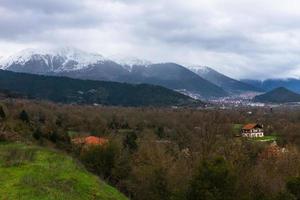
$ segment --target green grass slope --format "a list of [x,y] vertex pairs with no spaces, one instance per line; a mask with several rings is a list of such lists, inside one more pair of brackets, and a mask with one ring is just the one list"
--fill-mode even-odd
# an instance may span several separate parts
[[0,199],[3,200],[9,199],[28,200],[127,200],[127,198],[112,187],[102,182],[95,176],[90,174],[70,157],[60,153],[42,148],[38,147],[28,146],[20,144],[0,144],[0,180],[1,184],[0,191]]

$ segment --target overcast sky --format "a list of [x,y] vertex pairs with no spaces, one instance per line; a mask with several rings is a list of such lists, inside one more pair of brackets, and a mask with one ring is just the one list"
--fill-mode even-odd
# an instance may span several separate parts
[[228,75],[238,78],[257,78],[261,79],[273,77],[300,77],[300,0],[159,0],[0,0],[0,57],[9,55],[26,48],[36,48],[53,46],[73,46],[80,49],[99,53],[105,56],[118,55],[138,57],[156,62],[165,61],[171,61],[186,65],[203,65],[210,66]]

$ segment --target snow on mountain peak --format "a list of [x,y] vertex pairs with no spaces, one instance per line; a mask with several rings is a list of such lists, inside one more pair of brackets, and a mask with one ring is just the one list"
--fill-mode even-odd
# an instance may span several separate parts
[[[53,60],[54,57],[58,57],[63,58],[64,62],[59,70],[63,71],[64,70],[77,70],[95,63],[102,62],[106,60],[102,55],[93,53],[89,53],[81,50],[69,47],[65,47],[63,48],[41,49],[26,49],[21,51],[16,54],[5,59],[1,59],[0,61],[0,65],[2,69],[6,69],[10,67],[11,65],[16,64],[23,65],[30,60],[44,60],[45,64],[49,64],[49,59]],[[74,62],[76,63],[73,67],[73,68],[64,69],[65,65],[66,65],[70,62]]]
[[190,70],[196,73],[207,74],[213,71],[215,71],[211,68],[206,66],[200,66],[199,65],[195,66],[189,67]]
[[2,69],[5,69],[9,67],[10,65],[15,64],[21,64],[21,65],[26,63],[32,56],[38,54],[36,49],[26,49],[19,52],[14,55],[7,58],[2,58],[0,62],[0,65]]
[[110,56],[110,59],[117,63],[117,64],[121,65],[128,70],[131,71],[133,66],[146,66],[146,67],[152,64],[150,61],[146,60],[140,59],[133,57],[118,55],[113,55],[115,56]]
[[85,65],[93,64],[101,61],[105,61],[106,60],[103,56],[99,54],[86,52],[81,50],[69,47],[66,47],[62,48],[52,49],[52,55],[56,55],[59,56],[64,57],[68,60],[72,60],[78,62],[78,65],[84,66]]

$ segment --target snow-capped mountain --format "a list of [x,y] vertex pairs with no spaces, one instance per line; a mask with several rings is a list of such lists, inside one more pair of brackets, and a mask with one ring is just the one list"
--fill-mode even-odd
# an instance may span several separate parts
[[192,66],[194,67],[189,67],[190,70],[197,74],[201,77],[211,82],[229,92],[232,94],[237,95],[250,92],[261,92],[263,91],[259,88],[243,82],[233,79],[209,67],[205,66]]
[[103,56],[99,54],[89,53],[73,48],[67,47],[66,48],[46,49],[27,49],[20,52],[6,59],[1,59],[0,63],[1,69],[23,72],[36,73],[42,74],[44,73],[55,72],[72,71],[82,69],[94,64],[95,64],[107,61]]
[[0,62],[2,66],[1,69],[17,72],[57,76],[65,76],[78,79],[97,80],[136,83],[145,83],[163,86],[174,90],[183,91],[203,97],[207,98],[216,97],[222,97],[227,95],[227,92],[218,86],[204,79],[195,73],[182,66],[175,63],[169,63],[151,64],[151,62],[134,58],[123,57],[121,58],[106,58],[98,54],[89,53],[73,48],[62,48],[58,49],[43,50],[29,49],[23,51]]
[[121,65],[124,65],[131,66],[131,67],[136,65],[137,66],[147,66],[152,64],[152,62],[147,60],[134,57],[122,55],[120,54],[116,54],[118,55],[114,55],[107,57],[111,60],[112,60],[117,63]]
[[213,71],[215,71],[211,68],[206,66],[194,66],[192,67],[188,67],[188,69],[189,69],[195,73],[204,75],[209,73]]
[[140,59],[135,57],[131,57],[118,54],[119,55],[114,55],[109,57],[110,60],[112,60],[118,64],[123,66],[126,69],[131,72],[134,67],[137,66],[142,66],[146,67],[152,64],[152,62],[144,59]]

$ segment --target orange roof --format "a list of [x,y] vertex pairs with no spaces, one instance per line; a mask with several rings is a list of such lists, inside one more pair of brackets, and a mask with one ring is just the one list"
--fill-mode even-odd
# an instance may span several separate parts
[[85,140],[85,144],[90,145],[103,145],[109,142],[108,141],[108,140],[103,138],[92,136],[88,136],[90,137],[86,137]]
[[103,138],[99,137],[91,136],[87,136],[89,137],[84,137],[72,139],[72,143],[79,145],[103,145],[107,143],[108,143],[108,139]]
[[242,129],[248,130],[253,129],[257,126],[259,125],[255,123],[250,123],[252,124],[248,124],[244,125]]

